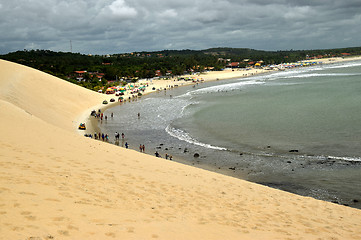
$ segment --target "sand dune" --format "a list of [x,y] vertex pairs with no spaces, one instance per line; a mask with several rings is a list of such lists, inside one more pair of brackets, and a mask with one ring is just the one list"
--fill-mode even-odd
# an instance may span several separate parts
[[0,128],[0,239],[7,239],[361,239],[361,211],[355,209],[296,195],[158,158],[79,136],[74,130],[78,123],[73,121],[93,106],[97,105],[103,100],[103,96],[86,90],[30,68],[0,60],[0,117],[1,121]]

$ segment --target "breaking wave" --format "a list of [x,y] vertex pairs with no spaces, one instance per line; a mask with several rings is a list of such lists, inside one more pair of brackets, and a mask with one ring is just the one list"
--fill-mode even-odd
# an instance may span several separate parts
[[209,145],[211,144],[202,143],[194,139],[186,132],[180,129],[178,129],[174,128],[169,125],[168,125],[165,130],[170,135],[180,140],[185,141],[189,143],[207,148],[211,149],[220,150],[228,150],[225,148],[220,147]]

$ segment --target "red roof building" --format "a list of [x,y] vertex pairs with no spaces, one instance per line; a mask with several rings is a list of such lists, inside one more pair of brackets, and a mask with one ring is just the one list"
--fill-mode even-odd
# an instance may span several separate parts
[[239,64],[241,63],[237,62],[231,62],[228,66],[233,68],[234,67],[239,67]]

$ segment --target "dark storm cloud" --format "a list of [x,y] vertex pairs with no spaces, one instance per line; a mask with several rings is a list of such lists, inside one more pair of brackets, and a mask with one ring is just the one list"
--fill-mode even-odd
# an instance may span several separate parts
[[168,0],[151,1],[147,0],[16,0],[10,1],[0,0],[0,53],[25,49],[49,49],[57,51],[70,51],[70,39],[73,45],[73,50],[77,52],[101,54],[149,50],[176,49],[203,49],[211,47],[245,47],[269,50],[330,48],[337,47],[360,46],[361,1],[357,0],[338,1],[334,0],[304,1],[288,0],[276,0],[272,1],[260,0],[223,0],[219,1],[211,0],[184,0],[180,1]]

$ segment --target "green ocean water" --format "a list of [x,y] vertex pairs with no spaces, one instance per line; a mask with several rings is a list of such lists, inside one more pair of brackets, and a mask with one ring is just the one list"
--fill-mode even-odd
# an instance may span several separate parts
[[182,125],[186,132],[190,132],[192,136],[199,141],[224,148],[236,150],[257,151],[269,146],[277,153],[296,149],[303,154],[342,157],[348,157],[358,159],[361,155],[361,64],[354,63],[347,65],[337,65],[300,69],[256,78],[244,82],[234,83],[193,92],[193,100],[199,102],[196,107],[192,106],[183,118],[178,119],[178,125]]

